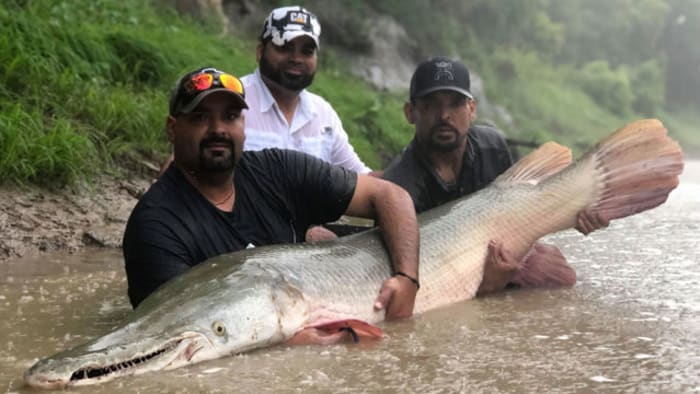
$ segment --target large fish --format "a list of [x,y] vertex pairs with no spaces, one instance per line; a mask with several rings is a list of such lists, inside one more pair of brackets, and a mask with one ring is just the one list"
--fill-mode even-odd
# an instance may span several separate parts
[[[331,242],[263,247],[216,257],[164,285],[141,304],[124,324],[110,333],[83,345],[39,361],[25,373],[25,382],[34,387],[53,388],[93,384],[129,375],[179,367],[284,342],[308,326],[334,331],[350,326],[357,335],[382,335],[376,324],[384,319],[384,313],[373,310],[373,301],[383,281],[391,275],[389,259],[378,231],[372,230]],[[480,284],[489,240],[496,239],[521,259],[533,243],[544,235],[573,227],[577,213],[583,209],[590,209],[608,219],[622,218],[662,204],[677,185],[683,166],[681,150],[658,120],[641,120],[624,127],[600,143],[572,166],[570,150],[554,143],[548,143],[524,158],[482,191],[419,215],[421,236],[420,255],[421,287],[416,300],[415,314],[474,297]]]

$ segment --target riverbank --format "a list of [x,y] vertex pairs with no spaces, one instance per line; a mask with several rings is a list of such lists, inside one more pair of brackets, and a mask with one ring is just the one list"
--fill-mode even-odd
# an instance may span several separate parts
[[74,191],[63,190],[51,191],[35,186],[0,186],[0,261],[58,251],[76,252],[88,246],[109,247],[116,248],[121,246],[121,240],[128,216],[138,200],[150,184],[150,180],[145,177],[141,179],[129,179],[105,178],[98,181],[90,190]]

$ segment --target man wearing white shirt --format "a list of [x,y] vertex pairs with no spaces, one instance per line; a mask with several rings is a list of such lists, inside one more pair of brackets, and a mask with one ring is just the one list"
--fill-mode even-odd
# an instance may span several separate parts
[[[321,28],[316,16],[300,6],[290,6],[274,9],[265,20],[256,55],[258,67],[253,73],[241,78],[245,89],[248,108],[244,113],[246,138],[243,149],[247,151],[256,151],[268,148],[276,148],[296,150],[315,156],[327,162],[358,173],[378,175],[363,163],[349,142],[348,137],[336,112],[324,98],[306,90],[313,80],[317,67],[317,58]],[[313,226],[307,231],[306,241],[316,241],[335,238],[335,234],[321,226]],[[161,167],[161,174],[168,166],[172,157]]]
[[325,99],[304,89],[312,83],[317,67],[317,58],[321,28],[316,16],[299,6],[275,8],[266,18],[256,55],[258,67],[254,72],[242,78],[246,91],[249,108],[246,112],[246,133],[245,150],[259,150],[272,147],[298,150],[359,173],[368,173],[372,171],[360,159],[348,141],[348,137],[336,112]]

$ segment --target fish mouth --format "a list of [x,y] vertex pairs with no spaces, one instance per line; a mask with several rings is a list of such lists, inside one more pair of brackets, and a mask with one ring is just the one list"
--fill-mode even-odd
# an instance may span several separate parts
[[[40,361],[28,370],[24,377],[25,383],[31,387],[45,389],[62,389],[73,386],[82,386],[105,382],[121,376],[141,374],[150,371],[170,369],[178,367],[190,362],[195,354],[210,344],[204,335],[197,333],[188,333],[176,338],[165,342],[151,351],[141,354],[137,353],[130,357],[108,356],[97,356],[102,359],[110,359],[101,362],[93,360],[86,362],[84,358],[90,358],[89,354],[81,358],[80,366],[74,368],[70,366],[75,363],[75,358],[68,357],[64,358],[51,359],[46,363]],[[119,348],[116,350],[123,354],[126,349]],[[58,372],[59,368],[62,372]]]

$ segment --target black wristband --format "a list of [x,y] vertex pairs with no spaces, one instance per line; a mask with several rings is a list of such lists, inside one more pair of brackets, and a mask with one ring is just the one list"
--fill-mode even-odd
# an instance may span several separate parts
[[402,276],[410,280],[417,288],[418,289],[420,289],[420,285],[418,280],[417,279],[410,276],[403,272],[399,271],[398,271],[394,273],[394,276]]

